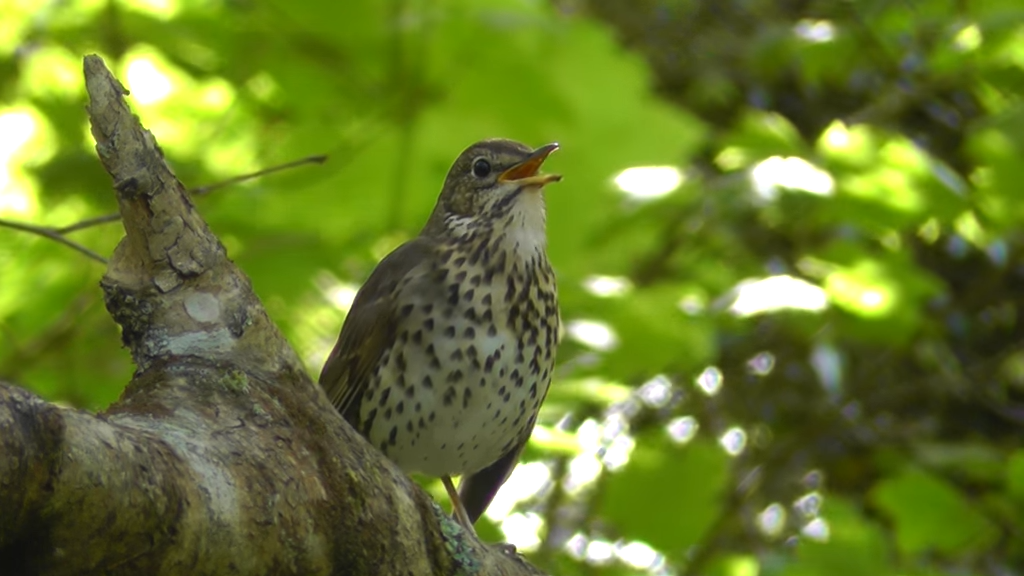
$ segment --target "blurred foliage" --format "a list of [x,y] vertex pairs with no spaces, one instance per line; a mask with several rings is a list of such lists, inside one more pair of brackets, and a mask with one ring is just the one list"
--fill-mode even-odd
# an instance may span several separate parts
[[[329,154],[327,164],[293,169],[198,197],[197,204],[315,374],[335,337],[353,290],[387,251],[418,232],[451,161],[470,142],[493,135],[564,146],[548,165],[567,178],[548,192],[550,247],[569,331],[560,353],[560,370],[525,461],[479,527],[485,538],[512,540],[541,566],[559,574],[874,575],[1024,574],[1024,191],[1024,5],[1018,1],[770,0],[411,0],[327,2],[308,0],[0,0],[0,219],[58,228],[115,210],[109,181],[96,160],[85,118],[80,58],[99,52],[133,92],[131,102],[187,186],[199,186],[310,155]],[[115,400],[132,370],[97,286],[103,267],[51,240],[0,227],[0,377],[72,405],[98,409]],[[115,223],[69,233],[67,237],[108,255],[121,235]]]

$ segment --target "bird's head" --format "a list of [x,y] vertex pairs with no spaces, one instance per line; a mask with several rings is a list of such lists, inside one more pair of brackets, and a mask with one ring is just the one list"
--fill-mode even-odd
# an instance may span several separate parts
[[525,234],[537,238],[542,246],[545,232],[544,201],[540,190],[547,184],[560,180],[562,176],[539,174],[540,167],[549,154],[558,148],[558,144],[550,144],[534,149],[514,141],[502,139],[491,139],[474,144],[461,153],[449,171],[436,206],[425,231],[429,233],[460,237],[478,231],[486,234],[496,231],[506,231],[513,235]]

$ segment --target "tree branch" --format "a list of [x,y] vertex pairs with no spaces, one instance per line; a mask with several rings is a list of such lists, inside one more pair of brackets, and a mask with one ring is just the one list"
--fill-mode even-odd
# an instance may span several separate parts
[[325,154],[309,156],[249,173],[236,176],[211,184],[194,188],[189,191],[190,195],[195,196],[205,195],[222,188],[285,170],[309,164],[323,164],[329,157]]
[[[58,242],[70,247],[103,264],[107,263],[106,259],[84,246],[65,237],[66,234],[95,226],[119,221],[121,216],[118,212],[89,218],[61,228],[40,226],[32,224],[4,219],[0,219],[0,227],[5,227],[42,236]],[[327,155],[314,155],[267,168],[254,172],[233,177],[226,180],[193,189],[188,192],[193,196],[198,196],[208,194],[221,188],[288,169],[308,164],[322,164],[328,159]]]
[[83,229],[89,228],[95,226],[120,221],[120,213],[112,213],[90,218],[80,221],[70,225],[58,228],[52,228],[52,231],[62,235],[71,233]]
[[234,266],[164,162],[153,136],[140,125],[123,100],[125,90],[95,55],[85,58],[88,110],[100,160],[113,179],[126,236],[115,251],[101,284],[109,312],[122,327],[123,339],[139,368],[120,400],[100,415],[56,407],[16,387],[0,384],[0,567],[19,573],[48,574],[539,574],[518,557],[487,546],[461,530],[427,495],[344,422],[310,378],[253,293],[248,279]]
[[64,237],[60,231],[49,228],[26,223],[13,221],[5,219],[0,219],[0,227],[5,227],[38,235],[56,241],[69,247],[101,263],[106,264],[107,260],[95,252],[84,246]]

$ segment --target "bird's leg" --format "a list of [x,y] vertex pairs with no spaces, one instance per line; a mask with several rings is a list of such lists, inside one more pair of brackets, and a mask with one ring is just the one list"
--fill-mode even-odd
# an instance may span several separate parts
[[453,515],[458,523],[465,529],[475,536],[476,534],[473,524],[470,520],[457,491],[449,475],[443,475],[441,479],[452,503],[453,511]]
[[[471,534],[478,538],[473,525],[469,518],[450,476],[444,474],[441,479],[452,503],[453,509],[453,515],[458,523]],[[514,555],[516,552],[516,547],[508,543],[497,544],[497,548],[504,553]]]

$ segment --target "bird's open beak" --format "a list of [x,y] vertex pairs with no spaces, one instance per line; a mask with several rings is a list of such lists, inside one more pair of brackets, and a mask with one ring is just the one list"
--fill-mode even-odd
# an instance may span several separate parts
[[549,154],[559,147],[555,142],[541,147],[536,150],[526,159],[503,172],[498,178],[499,183],[512,181],[523,186],[536,186],[540,187],[552,182],[560,181],[562,176],[553,174],[538,174],[539,169]]

